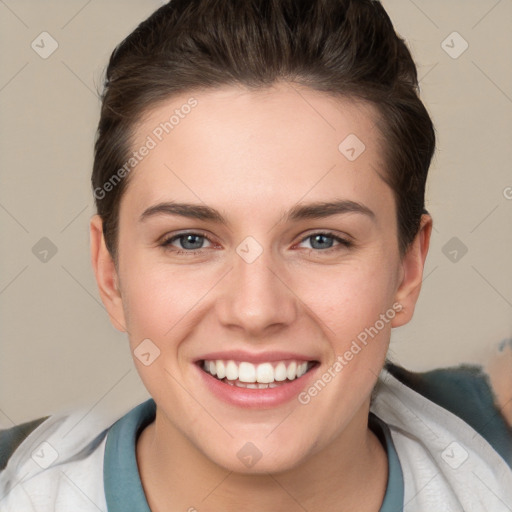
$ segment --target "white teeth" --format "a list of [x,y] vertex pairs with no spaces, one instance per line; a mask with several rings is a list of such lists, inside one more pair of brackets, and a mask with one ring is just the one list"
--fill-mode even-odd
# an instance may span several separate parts
[[243,382],[252,383],[256,382],[256,370],[255,366],[251,363],[245,362],[240,362],[238,369],[238,379]]
[[264,389],[277,386],[276,382],[282,382],[286,380],[293,380],[302,376],[308,371],[309,363],[304,361],[281,361],[277,363],[266,362],[256,365],[249,362],[236,362],[232,360],[227,361],[219,360],[204,360],[202,369],[221,380],[233,385],[234,381],[236,386],[254,389]]
[[227,365],[226,366],[226,378],[229,380],[237,380],[238,378],[238,367],[234,361],[228,361]]
[[253,383],[244,383],[238,380],[233,384],[238,387],[245,388],[256,389],[258,388],[257,384]]
[[[274,381],[274,370],[271,363],[264,363],[258,365],[257,370],[257,379],[258,383],[269,383]],[[241,365],[245,363],[241,363],[240,367]]]
[[287,379],[287,371],[286,366],[283,362],[279,362],[274,371],[274,380],[277,381],[283,381]]
[[297,374],[297,366],[295,362],[291,362],[287,369],[287,377],[289,380],[293,380],[296,378]]
[[306,373],[307,369],[307,363],[303,363],[299,365],[298,364],[297,373],[297,378],[300,377]]
[[[241,388],[258,389],[264,389],[268,388],[271,384],[251,383],[246,383],[242,382],[238,380],[234,382],[234,385]],[[274,387],[276,386],[275,384]]]
[[218,379],[223,379],[226,375],[226,369],[225,365],[223,361],[219,360],[220,361],[216,361],[216,375]]

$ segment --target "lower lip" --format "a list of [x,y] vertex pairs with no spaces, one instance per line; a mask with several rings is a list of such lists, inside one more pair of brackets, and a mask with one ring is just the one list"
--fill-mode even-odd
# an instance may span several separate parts
[[257,389],[244,388],[230,385],[223,382],[204,371],[196,364],[196,367],[207,388],[217,397],[226,402],[237,407],[267,409],[279,406],[297,397],[306,387],[318,367],[318,363],[313,367],[304,375],[291,381],[273,388]]

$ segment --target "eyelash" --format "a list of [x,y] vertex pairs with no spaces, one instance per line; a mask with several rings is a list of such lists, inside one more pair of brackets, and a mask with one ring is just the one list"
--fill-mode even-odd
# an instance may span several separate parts
[[[348,248],[352,247],[353,243],[346,239],[340,237],[329,231],[320,231],[309,234],[298,243],[301,243],[313,237],[321,235],[330,238],[332,238],[340,244],[326,249],[313,249],[315,248],[307,249],[311,252],[324,253],[330,253],[341,249],[342,248]],[[160,244],[164,249],[173,252],[187,253],[192,255],[200,253],[205,249],[192,249],[176,248],[171,245],[172,242],[186,236],[193,235],[198,236],[207,240],[211,243],[213,243],[206,234],[199,232],[188,232],[175,235],[163,240]]]

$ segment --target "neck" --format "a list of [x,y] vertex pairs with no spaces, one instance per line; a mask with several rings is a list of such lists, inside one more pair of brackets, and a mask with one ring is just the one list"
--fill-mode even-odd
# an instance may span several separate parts
[[247,512],[256,510],[278,512],[300,511],[317,512],[342,511],[378,512],[384,497],[388,475],[388,464],[385,450],[375,435],[367,426],[369,404],[364,408],[333,442],[294,468],[277,473],[243,474],[233,472],[219,466],[199,452],[191,442],[164,419],[158,412],[154,422],[142,431],[137,444],[137,459],[142,482],[151,512],[163,512],[169,510],[169,504],[173,504],[173,510],[194,511],[228,511]]

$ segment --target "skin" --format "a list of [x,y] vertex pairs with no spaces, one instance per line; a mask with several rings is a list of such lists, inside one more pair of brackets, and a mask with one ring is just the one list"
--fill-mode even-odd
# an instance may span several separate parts
[[[161,353],[148,367],[133,357],[140,377],[157,404],[156,420],[142,432],[137,444],[137,462],[148,501],[153,512],[168,510],[232,511],[346,510],[379,511],[387,483],[387,453],[367,425],[371,392],[385,359],[392,329],[410,321],[420,290],[432,225],[431,217],[424,214],[418,234],[405,255],[399,255],[396,210],[392,189],[381,179],[384,172],[375,112],[370,106],[281,82],[271,89],[252,91],[232,86],[174,97],[153,109],[137,128],[134,148],[138,148],[155,127],[193,96],[199,103],[134,169],[120,207],[118,269],[105,246],[99,216],[92,217],[90,226],[92,261],[101,297],[115,328],[128,332],[132,352],[148,337]],[[403,308],[307,406],[294,399],[280,406],[262,410],[242,409],[222,402],[205,389],[192,362],[208,351],[238,349],[250,352],[293,351],[318,360],[317,377],[333,365],[337,355],[344,353],[359,333],[375,323],[396,302]],[[375,217],[353,212],[323,218],[286,222],[283,213],[297,204],[347,199],[367,206]],[[138,221],[144,209],[163,201],[189,202],[219,209],[230,225],[176,216],[161,215]],[[164,239],[185,230],[207,233],[201,251],[190,254],[179,238],[172,243],[175,253],[158,245]],[[337,148],[348,134],[356,134],[367,148],[355,161],[349,161]],[[260,257],[248,264],[235,250],[248,235],[256,239],[262,250]],[[262,454],[260,461],[248,469],[236,455],[249,440]],[[348,248],[330,237],[320,245],[307,236],[327,230],[353,243]]]

